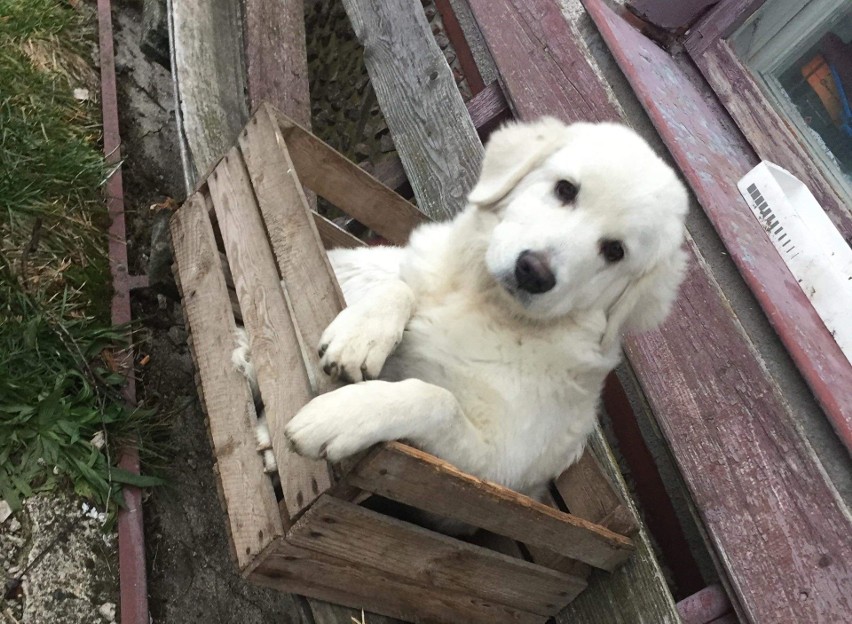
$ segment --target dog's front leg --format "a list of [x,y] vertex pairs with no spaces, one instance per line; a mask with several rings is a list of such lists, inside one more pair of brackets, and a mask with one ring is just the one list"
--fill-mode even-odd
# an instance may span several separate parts
[[322,335],[319,348],[323,370],[333,378],[357,382],[378,378],[386,360],[400,342],[414,307],[414,295],[410,287],[400,279],[388,279],[375,284],[367,296],[363,297],[343,310],[328,327]]
[[456,398],[446,389],[415,379],[410,379],[398,382],[372,381],[345,386],[317,397],[302,409],[286,426],[285,434],[299,455],[338,461],[382,441],[405,440],[428,452],[456,455],[453,450],[471,449],[481,444],[479,432],[465,416]]

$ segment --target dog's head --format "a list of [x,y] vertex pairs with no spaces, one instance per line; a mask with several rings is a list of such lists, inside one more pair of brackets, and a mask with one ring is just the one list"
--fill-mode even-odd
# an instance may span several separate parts
[[550,117],[537,122],[510,124],[495,132],[487,145],[480,179],[469,195],[469,202],[482,218],[488,238],[485,259],[488,275],[502,287],[500,291],[520,315],[539,320],[555,319],[580,312],[603,312],[607,322],[603,343],[613,343],[624,329],[648,329],[662,322],[673,301],[682,277],[686,257],[681,248],[684,238],[684,219],[687,209],[687,193],[675,174],[634,131],[618,124],[564,124]]

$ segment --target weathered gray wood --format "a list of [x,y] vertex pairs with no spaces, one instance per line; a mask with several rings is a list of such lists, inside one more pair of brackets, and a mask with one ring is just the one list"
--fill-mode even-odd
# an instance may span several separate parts
[[305,43],[304,0],[243,0],[245,51],[248,93],[253,111],[265,101],[307,128],[311,125],[309,84]]
[[172,3],[175,64],[174,69],[183,129],[196,172],[203,173],[209,170],[227,151],[248,118],[248,109],[244,96],[246,85],[242,54],[241,18],[238,3],[231,0],[180,0]]
[[311,386],[303,358],[298,332],[288,311],[288,306],[258,206],[240,151],[235,146],[207,180],[248,335],[254,364],[284,494],[284,501],[290,518],[294,518],[331,484],[329,468],[326,462],[309,460],[298,455],[290,449],[283,432],[285,425],[312,397]]
[[[318,552],[306,550],[281,541],[276,546],[274,551],[260,564],[251,578],[256,583],[284,591],[296,593],[356,608],[362,608],[413,622],[425,624],[494,624],[498,623],[543,624],[546,618],[518,610],[496,603],[474,599],[462,592],[429,590],[406,582],[398,577],[361,565],[350,563]],[[338,621],[334,624],[351,624]]]
[[466,474],[446,462],[421,451],[397,442],[390,442],[378,447],[345,476],[345,482],[360,488],[423,510],[479,527],[522,542],[550,549],[558,553],[610,571],[627,561],[634,547],[631,540],[582,519],[561,512],[501,486]]
[[482,147],[446,60],[434,40],[420,4],[409,0],[342,0],[358,37],[365,49],[365,62],[374,88],[417,200],[418,207],[431,218],[442,219],[451,216],[464,207],[467,194],[475,182],[482,155]]
[[252,398],[245,379],[231,365],[230,355],[233,350],[235,325],[230,306],[229,296],[204,198],[196,194],[171,219],[171,232],[175,247],[176,276],[183,292],[183,307],[192,340],[191,344],[198,372],[199,391],[208,419],[208,428],[219,471],[217,482],[227,515],[231,544],[240,570],[247,570],[256,556],[284,531],[270,480],[263,472],[261,459],[256,450],[254,430],[256,420]]
[[538,566],[523,560],[502,554],[424,529],[326,495],[318,500],[288,532],[287,541],[294,545],[381,570],[427,588],[458,591],[542,615],[553,615],[587,585],[582,579]]
[[276,261],[293,313],[293,321],[301,340],[304,361],[310,375],[314,394],[321,394],[340,386],[321,372],[317,350],[322,333],[345,306],[345,302],[321,243],[317,229],[280,130],[268,107],[262,106],[239,137],[239,145],[249,173],[256,198]]
[[273,111],[277,116],[282,134],[288,146],[292,162],[302,184],[395,244],[405,244],[411,229],[429,220],[411,204],[292,120]]

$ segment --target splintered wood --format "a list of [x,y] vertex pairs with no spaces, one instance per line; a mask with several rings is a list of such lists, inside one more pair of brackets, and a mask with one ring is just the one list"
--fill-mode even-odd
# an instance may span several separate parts
[[[205,409],[236,561],[242,573],[258,584],[417,622],[544,622],[582,593],[591,567],[612,571],[631,555],[635,520],[590,452],[553,487],[562,499],[547,505],[471,476],[430,455],[397,442],[380,445],[349,467],[304,459],[290,451],[282,432],[289,419],[316,394],[333,390],[336,385],[320,372],[316,349],[321,333],[345,304],[323,246],[361,246],[362,242],[310,210],[304,188],[317,193],[394,243],[404,243],[413,227],[428,220],[414,207],[295,123],[264,105],[238,136],[238,140],[171,222],[179,280],[198,373],[198,390]],[[231,363],[237,321],[247,331],[260,397],[278,466],[283,498],[278,501],[255,446],[256,407],[248,383]],[[389,499],[489,531],[478,544],[458,540],[361,506],[371,500]]]

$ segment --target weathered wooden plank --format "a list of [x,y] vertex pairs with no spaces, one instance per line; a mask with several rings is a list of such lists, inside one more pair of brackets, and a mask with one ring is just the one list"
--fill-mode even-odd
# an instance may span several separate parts
[[597,0],[587,0],[586,4],[626,75],[727,248],[739,270],[847,448],[852,449],[852,367],[780,256],[761,225],[751,214],[733,183],[760,161],[743,137],[724,125],[725,113],[697,91],[675,60],[632,28]]
[[[606,93],[600,86],[599,79],[576,42],[580,38],[562,14],[559,3],[551,0],[504,0],[497,2],[486,0],[470,0],[469,3],[497,66],[511,106],[516,115],[521,118],[546,114],[554,115],[566,122],[587,121],[611,121],[617,119],[618,114]],[[548,90],[520,87],[524,85],[548,85]]]
[[282,115],[277,115],[282,135],[289,148],[290,158],[302,184],[393,243],[404,244],[412,228],[428,220],[415,207],[293,121]]
[[437,219],[447,218],[463,208],[469,191],[475,182],[482,155],[482,148],[446,60],[434,40],[421,6],[409,0],[342,0],[357,35],[365,49],[364,58],[373,86],[416,197],[418,206],[425,214]]
[[398,620],[382,615],[380,615],[360,609],[355,609],[338,605],[323,601],[312,599],[309,602],[314,624],[366,624],[398,624]]
[[852,240],[852,214],[847,203],[835,187],[831,178],[825,174],[790,125],[766,98],[750,71],[743,66],[729,44],[720,39],[703,53],[692,57],[695,62],[760,159],[770,161],[786,169],[806,184],[846,240]]
[[481,139],[485,141],[490,133],[503,122],[512,118],[511,111],[502,89],[496,81],[486,87],[467,102],[468,111]]
[[181,0],[171,4],[174,41],[176,84],[183,128],[196,172],[206,172],[226,153],[249,116],[245,98],[245,75],[243,67],[241,28],[239,5],[231,0]]
[[719,0],[682,0],[678,2],[672,2],[668,0],[629,0],[627,7],[644,20],[660,28],[678,33],[683,33],[700,18],[704,16],[709,8],[718,3]]
[[321,243],[318,232],[280,130],[268,107],[262,106],[239,136],[239,145],[249,173],[257,202],[293,314],[293,320],[303,348],[303,358],[308,370],[314,394],[321,394],[340,386],[320,370],[317,348],[323,332],[345,306],[345,302]]
[[287,540],[291,544],[380,570],[429,589],[458,591],[540,615],[553,615],[586,587],[582,579],[537,566],[531,563],[451,538],[326,495],[321,497],[288,532]]
[[303,0],[243,0],[243,21],[248,95],[254,111],[265,101],[306,127],[311,127],[310,102],[305,35],[304,8]]
[[404,581],[397,576],[334,558],[319,552],[305,550],[282,541],[274,552],[260,564],[250,579],[254,582],[280,590],[313,597],[358,609],[362,608],[406,621],[427,624],[457,624],[461,622],[473,624],[515,623],[524,624],[543,624],[545,617],[518,611],[501,604],[481,600],[459,592],[445,591],[430,591]]
[[435,0],[435,5],[441,17],[446,35],[456,53],[462,73],[473,96],[475,96],[485,88],[485,84],[459,21],[449,0]]
[[463,473],[448,463],[404,444],[392,442],[382,445],[358,464],[345,478],[345,482],[360,488],[436,514],[470,524],[522,542],[548,548],[558,553],[607,570],[613,570],[628,558],[633,549],[631,540],[576,517],[561,512],[508,489]]
[[754,12],[763,5],[766,0],[720,0],[703,18],[698,21],[688,34],[684,42],[689,54],[695,56],[701,54],[720,39],[730,34]]
[[298,455],[290,449],[283,432],[284,426],[312,397],[311,386],[302,356],[299,336],[288,311],[288,306],[251,184],[239,148],[233,147],[208,180],[212,199],[248,335],[254,364],[284,494],[284,501],[290,518],[294,518],[331,484],[327,462],[309,460]]
[[614,489],[609,479],[605,475],[597,459],[590,450],[586,449],[578,462],[571,466],[555,480],[556,488],[568,509],[572,514],[600,525],[622,535],[633,535],[638,529],[638,524],[629,509]]
[[261,459],[257,452],[254,434],[255,418],[253,402],[246,380],[232,367],[230,354],[233,350],[235,325],[212,228],[203,198],[196,194],[172,218],[170,226],[175,248],[176,273],[183,292],[183,307],[188,328],[193,338],[193,348],[209,430],[220,476],[217,481],[227,514],[232,545],[239,568],[245,571],[256,556],[284,531],[270,480],[264,473]]

